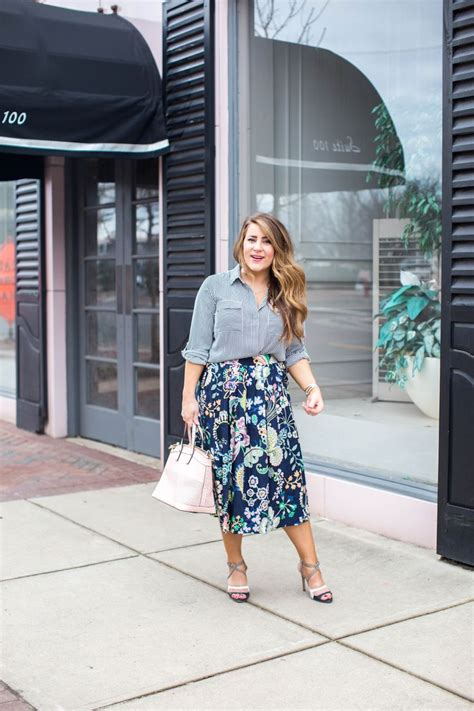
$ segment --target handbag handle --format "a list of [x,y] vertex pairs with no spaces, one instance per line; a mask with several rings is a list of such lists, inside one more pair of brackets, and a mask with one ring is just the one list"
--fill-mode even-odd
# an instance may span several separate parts
[[[196,428],[196,424],[194,421],[192,425],[192,430],[190,444],[192,444],[192,451],[189,459],[187,463],[188,465],[194,455],[195,445]],[[180,443],[180,450],[176,460],[178,460],[181,455],[184,444],[184,438],[186,431],[187,423],[185,423],[182,437]],[[204,435],[200,423],[197,423],[201,437],[202,442],[204,442]]]

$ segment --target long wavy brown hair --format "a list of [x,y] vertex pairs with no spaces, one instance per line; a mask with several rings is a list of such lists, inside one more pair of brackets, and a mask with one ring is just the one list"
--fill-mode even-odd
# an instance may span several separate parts
[[243,254],[243,245],[247,229],[251,223],[259,226],[263,233],[270,241],[274,249],[274,256],[270,270],[270,280],[268,296],[268,304],[282,315],[284,328],[281,339],[287,345],[292,341],[294,337],[303,338],[304,334],[303,324],[308,314],[305,271],[295,261],[293,244],[288,231],[282,222],[269,213],[258,212],[247,217],[243,222],[233,249],[233,257],[244,270],[246,266]]

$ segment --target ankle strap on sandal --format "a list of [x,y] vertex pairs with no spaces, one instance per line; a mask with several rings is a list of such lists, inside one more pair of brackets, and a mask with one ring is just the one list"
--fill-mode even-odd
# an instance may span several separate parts
[[240,572],[244,572],[247,568],[246,564],[245,564],[244,560],[239,561],[241,562],[236,563],[230,562],[228,560],[227,564],[229,567],[230,571],[228,576],[227,577],[229,578],[235,570],[240,570],[240,567],[242,564],[245,565],[245,570],[244,570]]
[[310,568],[314,568],[315,572],[316,571],[320,568],[320,561],[319,561],[316,563],[307,563],[302,560],[300,561],[303,566]]

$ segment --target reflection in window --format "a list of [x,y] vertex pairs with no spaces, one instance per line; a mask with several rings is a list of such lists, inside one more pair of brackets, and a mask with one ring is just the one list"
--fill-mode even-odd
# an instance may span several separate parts
[[117,368],[116,364],[102,363],[89,360],[87,363],[87,371],[86,375],[87,381],[87,403],[109,409],[117,410],[118,404],[118,389]]
[[91,305],[114,306],[116,300],[115,277],[115,261],[110,259],[103,259],[101,260],[87,261],[85,267],[86,295],[86,305]]
[[87,346],[86,351],[87,355],[99,356],[105,358],[117,358],[117,325],[116,327],[117,316],[115,311],[91,311],[86,313],[86,324]]
[[136,332],[135,339],[135,360],[142,363],[159,364],[159,313],[151,314],[138,314],[134,315]]
[[113,159],[89,159],[85,161],[86,171],[86,206],[92,206],[113,203],[115,202],[115,164]]
[[151,159],[147,160],[138,160],[134,162],[134,199],[138,199],[149,198],[158,196],[158,186],[159,174],[158,170],[159,164],[157,159]]
[[158,202],[139,204],[134,208],[135,214],[135,241],[134,250],[136,254],[154,254],[158,255],[159,245],[159,219]]
[[115,209],[105,208],[97,210],[87,211],[85,216],[86,224],[86,255],[114,255],[116,248],[116,226]]
[[137,415],[154,419],[159,419],[159,400],[160,396],[159,383],[159,369],[135,368],[135,390],[136,394],[135,413]]
[[135,288],[135,307],[150,308],[155,308],[159,307],[159,266],[157,258],[149,258],[145,259],[138,259],[134,260],[135,279],[134,278]]
[[[441,202],[442,0],[401,2],[370,0],[312,1],[295,5],[280,1],[254,0],[250,33],[250,55],[246,89],[250,108],[250,151],[244,158],[249,161],[249,192],[241,206],[241,216],[257,210],[272,212],[288,226],[294,242],[297,259],[307,275],[309,309],[306,341],[316,378],[320,382],[326,406],[322,415],[312,419],[294,408],[306,458],[386,478],[436,485],[438,421],[419,407],[415,394],[402,386],[399,368],[414,341],[430,369],[431,393],[438,393],[439,363],[436,321],[424,346],[413,326],[426,323],[436,309],[422,311],[413,319],[400,309],[396,330],[402,356],[382,362],[383,347],[376,345],[391,314],[382,314],[382,305],[408,280],[414,298],[429,287],[439,301],[440,273]],[[291,383],[295,402],[302,400],[298,387]]]

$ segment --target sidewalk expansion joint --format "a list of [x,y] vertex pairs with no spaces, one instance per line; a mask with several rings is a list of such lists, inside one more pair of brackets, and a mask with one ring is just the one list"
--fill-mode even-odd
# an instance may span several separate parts
[[285,651],[274,655],[270,655],[264,658],[250,662],[235,665],[226,669],[209,674],[197,676],[185,681],[167,686],[138,695],[103,705],[94,707],[92,711],[101,711],[106,708],[134,701],[166,692],[175,689],[216,677],[222,676],[239,670],[253,667],[273,660],[307,651],[317,647],[331,643],[332,640],[325,641],[300,647],[299,649]]
[[473,703],[474,698],[467,696],[431,679],[425,677],[420,674],[407,669],[393,662],[387,660],[374,654],[358,648],[354,646],[347,641],[343,641],[340,639],[335,642],[360,654],[371,658],[385,665],[398,670],[431,685],[451,694],[456,697]]
[[[315,633],[323,637],[329,641],[337,642],[356,635],[361,634],[386,627],[440,612],[470,603],[472,599],[467,597],[466,599],[422,612],[407,616],[403,616],[398,619],[353,631],[339,636],[332,636],[316,627],[310,627],[307,625],[283,614],[270,609],[254,600],[250,599],[246,603],[264,611],[278,618],[298,626],[310,632]],[[211,587],[216,590],[225,592],[224,588],[199,577],[187,571],[186,572],[166,561],[163,561],[156,558],[149,558],[155,562],[158,562],[184,575],[192,578]],[[150,554],[142,554],[146,557],[150,557]]]
[[101,537],[120,546],[129,551],[131,551],[137,554],[141,554],[141,552],[128,545],[121,542],[108,535],[98,531],[67,516],[36,501],[33,501],[29,499],[24,499],[24,501],[28,501],[29,503],[49,512],[54,515],[89,532]]
[[183,682],[174,684],[131,697],[94,707],[93,711],[101,711],[106,708],[120,706],[121,704],[128,703],[167,692],[174,689],[178,689],[189,685],[217,677],[224,676],[233,672],[254,667],[280,658],[303,653],[312,649],[330,644],[337,644],[349,648],[353,651],[370,658],[402,673],[415,678],[422,682],[438,688],[454,696],[463,700],[472,701],[470,698],[440,684],[385,660],[363,650],[358,649],[345,642],[337,640],[326,639],[328,640],[305,646],[298,649],[286,651],[275,655],[270,655],[261,659],[233,666],[223,670],[208,674],[198,676]]
[[0,584],[36,577],[55,574],[77,570],[84,568],[86,568],[108,564],[139,557],[141,554],[132,554],[130,555],[126,555],[115,558],[108,559],[61,568],[52,570],[48,570],[16,576],[9,578],[0,579]]
[[351,637],[402,623],[406,621],[410,621],[419,618],[431,615],[474,602],[474,598],[470,597],[456,602],[431,609],[423,612],[415,613],[414,614],[385,622],[382,622],[376,625],[363,628],[354,632],[347,633],[340,636],[334,637],[334,641],[339,641]]
[[219,543],[222,541],[222,537],[217,539],[210,539],[203,542],[203,541],[192,543],[154,550],[155,551],[148,551],[142,555],[154,555],[184,549],[206,545],[213,543]]
[[[261,604],[249,599],[250,600],[244,604],[250,605],[271,615],[301,628],[313,634],[317,634],[325,638],[326,641],[335,641],[326,633],[320,632],[304,624],[272,610]],[[225,589],[220,586],[206,580],[198,576],[191,573],[182,571],[181,569],[165,561],[150,557],[147,553],[143,555],[156,563],[159,563],[179,573],[191,578],[227,595]]]
[[70,523],[80,527],[87,531],[103,538],[139,555],[149,555],[163,553],[197,546],[206,545],[210,543],[217,543],[221,541],[221,538],[204,541],[166,548],[158,549],[154,551],[148,551],[145,553],[106,534],[82,523],[37,501],[34,501],[30,499],[22,499],[29,503],[49,512],[61,518]]

